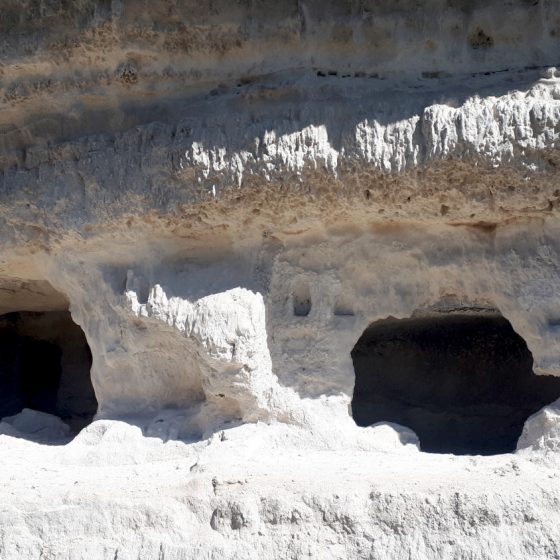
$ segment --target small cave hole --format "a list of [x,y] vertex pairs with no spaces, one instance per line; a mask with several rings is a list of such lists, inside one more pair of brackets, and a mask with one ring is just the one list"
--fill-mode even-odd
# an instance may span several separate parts
[[16,415],[25,408],[57,416],[70,427],[71,433],[76,433],[91,422],[97,411],[97,403],[90,375],[92,355],[83,331],[72,319],[69,311],[56,311],[34,312],[23,311],[8,313],[0,316],[0,395],[0,418]]
[[293,312],[295,317],[303,317],[308,316],[311,310],[312,304],[310,289],[309,284],[305,282],[299,282],[296,286],[293,292]]
[[531,415],[560,397],[560,378],[533,374],[533,358],[525,342],[497,310],[473,311],[463,309],[459,311],[416,314],[406,319],[389,318],[372,323],[363,333],[351,353],[355,372],[355,385],[352,403],[352,415],[357,425],[366,426],[382,421],[398,423],[415,430],[423,452],[477,455],[492,455],[514,451],[525,421]]

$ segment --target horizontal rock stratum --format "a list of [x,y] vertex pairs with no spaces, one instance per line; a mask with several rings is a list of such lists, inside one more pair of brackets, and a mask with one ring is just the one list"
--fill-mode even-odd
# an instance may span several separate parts
[[0,556],[1,560],[302,559],[552,559],[560,557],[560,290],[560,12],[557,0],[275,0],[74,0],[0,0],[0,453]]

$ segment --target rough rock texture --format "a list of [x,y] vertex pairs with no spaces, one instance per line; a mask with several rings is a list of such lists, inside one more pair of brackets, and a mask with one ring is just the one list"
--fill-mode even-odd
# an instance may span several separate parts
[[349,412],[355,377],[350,352],[371,322],[444,309],[497,309],[528,345],[536,374],[560,375],[560,221],[559,139],[560,135],[560,14],[555,0],[247,1],[33,0],[0,2],[0,312],[67,312],[83,331],[92,355],[91,379],[98,405],[97,418],[76,436],[59,418],[27,409],[0,422],[1,465],[0,552],[1,559],[372,558],[560,558],[557,402],[528,418],[515,453],[485,457],[420,453],[421,440],[408,427],[385,423],[358,428]]

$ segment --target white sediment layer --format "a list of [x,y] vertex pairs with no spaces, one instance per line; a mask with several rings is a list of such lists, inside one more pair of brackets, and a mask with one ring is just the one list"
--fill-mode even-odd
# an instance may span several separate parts
[[[413,445],[397,445],[396,434],[389,426],[363,430],[362,445],[326,449],[319,434],[284,424],[249,424],[221,431],[209,439],[191,444],[141,435],[148,426],[99,419],[64,447],[46,446],[0,435],[4,459],[0,474],[4,499],[0,509],[2,558],[87,558],[91,560],[218,557],[230,559],[293,558],[311,557],[340,559],[353,558],[553,558],[559,553],[558,464],[540,453],[486,457],[457,457],[419,453]],[[344,435],[353,440],[350,429]]]

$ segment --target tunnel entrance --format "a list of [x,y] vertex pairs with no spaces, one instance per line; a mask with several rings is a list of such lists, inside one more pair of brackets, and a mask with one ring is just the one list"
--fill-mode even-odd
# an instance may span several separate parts
[[390,318],[374,322],[363,333],[351,353],[356,376],[351,412],[358,426],[367,426],[380,421],[394,422],[409,427],[417,433],[423,452],[490,455],[514,451],[525,421],[531,414],[560,397],[560,378],[535,375],[532,370],[533,358],[525,342],[513,329],[510,323],[496,310],[464,311],[454,312],[432,312],[401,320]]
[[14,415],[26,408],[58,416],[69,426],[74,434],[90,422],[97,411],[97,403],[90,375],[92,356],[83,331],[72,319],[69,311],[20,312],[12,312],[0,316],[0,418]]

